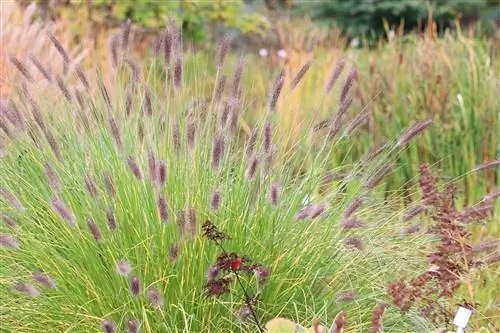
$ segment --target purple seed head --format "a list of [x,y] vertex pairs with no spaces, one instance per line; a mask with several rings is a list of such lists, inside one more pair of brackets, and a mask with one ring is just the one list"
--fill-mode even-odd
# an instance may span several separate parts
[[154,288],[155,287],[150,287],[148,290],[148,298],[150,302],[153,307],[162,307],[164,303],[163,297],[162,296],[158,289]]
[[271,189],[270,194],[271,204],[276,207],[279,201],[282,189],[282,187],[281,183],[277,182],[276,182],[271,185]]
[[111,133],[115,142],[116,146],[119,151],[123,150],[123,145],[121,137],[120,131],[116,122],[114,118],[110,114],[108,121],[110,127]]
[[215,190],[217,191],[213,191],[210,198],[210,202],[211,210],[215,212],[216,210],[217,212],[220,207],[221,199],[221,195],[219,191]]
[[269,108],[272,111],[274,111],[276,107],[277,102],[284,84],[284,80],[285,76],[284,74],[284,70],[282,70],[278,75],[274,81],[270,95]]
[[341,221],[340,227],[345,231],[346,230],[350,230],[364,227],[366,225],[364,221],[358,218],[354,217],[352,218],[346,219]]
[[100,229],[93,219],[89,218],[87,220],[87,225],[93,237],[97,242],[101,242],[102,238],[101,232]]
[[130,169],[136,178],[137,180],[142,181],[143,179],[142,173],[137,162],[136,161],[134,157],[130,156],[127,160],[127,163]]
[[24,208],[21,203],[16,196],[9,191],[5,188],[0,188],[0,196],[2,196],[6,202],[7,201],[11,206],[11,207],[19,211],[23,211],[25,209]]
[[59,88],[62,93],[68,102],[72,102],[72,100],[73,100],[70,92],[63,78],[62,78],[58,75],[56,75],[56,81]]
[[297,74],[294,78],[291,83],[291,90],[293,90],[295,88],[305,75],[307,73],[311,66],[311,61],[309,61],[303,65]]
[[96,199],[98,195],[98,191],[96,186],[92,178],[89,174],[85,174],[84,178],[86,189],[88,193],[92,198]]
[[50,164],[45,162],[44,166],[46,177],[51,189],[55,192],[57,193],[59,192],[61,187],[59,178],[57,174]]
[[44,77],[48,82],[52,82],[52,76],[49,70],[47,70],[43,64],[32,54],[30,54],[29,57],[31,61],[38,70]]
[[110,173],[106,171],[103,172],[104,180],[105,187],[108,193],[112,198],[116,197],[116,189],[114,184],[113,179]]
[[353,68],[349,73],[342,87],[339,101],[339,105],[341,105],[345,104],[349,96],[349,93],[353,84],[357,77],[357,71]]
[[240,58],[236,66],[233,74],[232,87],[231,86],[232,92],[232,96],[234,97],[238,97],[240,93],[240,86],[243,69],[243,60],[244,59]]
[[500,157],[499,159],[488,161],[479,165],[478,165],[470,171],[478,171],[487,169],[491,168],[500,167]]
[[137,276],[133,276],[130,281],[130,289],[133,296],[138,296],[140,292],[140,281],[138,277]]
[[168,66],[170,63],[172,55],[172,52],[174,41],[175,36],[173,35],[174,33],[170,27],[167,27],[163,35],[163,40],[161,41],[163,45],[163,54],[164,58],[165,66]]
[[232,133],[235,133],[238,128],[239,119],[240,115],[240,106],[241,108],[239,101],[235,98],[231,98],[228,102],[230,121],[230,128]]
[[266,122],[264,129],[264,150],[265,152],[269,152],[271,148],[272,138],[272,129],[271,124],[270,122]]
[[360,238],[356,237],[349,237],[351,238],[347,238],[343,241],[346,246],[354,248],[360,251],[362,251],[364,248],[364,243]]
[[89,82],[86,76],[84,71],[79,67],[76,71],[80,81],[82,83],[86,90],[87,90],[91,87],[90,86]]
[[52,201],[52,206],[53,208],[59,215],[68,225],[73,226],[77,223],[75,217],[66,204],[63,200],[54,198]]
[[406,222],[423,213],[427,211],[427,207],[426,207],[423,205],[417,205],[407,210],[404,214],[403,220]]
[[387,165],[383,166],[379,169],[368,179],[364,185],[365,189],[372,189],[379,184],[379,183],[383,178],[386,175],[392,170],[392,166],[390,165]]
[[179,54],[176,59],[174,69],[174,85],[176,88],[180,88],[182,83],[182,66],[183,68],[182,61],[182,56]]
[[219,80],[215,93],[214,99],[215,101],[219,101],[221,98],[224,92],[227,80],[227,76],[226,75],[222,75]]
[[112,64],[113,68],[116,68],[118,63],[118,48],[120,44],[120,36],[118,35],[112,35],[109,41],[109,45],[111,56]]
[[267,175],[269,174],[269,170],[270,171],[273,164],[276,150],[275,146],[271,146],[268,152],[265,154],[264,159],[264,174]]
[[168,221],[169,216],[168,212],[168,208],[166,199],[164,195],[160,194],[158,198],[158,207],[161,221],[164,223],[167,223]]
[[166,164],[164,161],[160,161],[160,163],[158,171],[158,178],[161,186],[163,186],[166,184],[167,172]]
[[249,139],[247,144],[246,153],[247,156],[251,156],[253,153],[257,139],[257,130],[255,127],[252,131],[251,137]]
[[309,217],[310,208],[311,208],[310,206],[306,206],[306,207],[301,208],[297,214],[295,216],[296,220],[303,220]]
[[125,277],[129,275],[132,269],[132,268],[129,262],[125,260],[120,260],[116,265],[116,270],[118,274]]
[[413,125],[405,130],[399,137],[397,141],[397,145],[400,147],[404,147],[405,146],[416,136],[422,132],[427,128],[432,125],[433,121],[430,119],[424,121],[418,122]]
[[19,246],[17,239],[13,236],[9,235],[0,235],[0,246],[3,247],[12,249],[16,249],[20,247]]
[[400,232],[404,235],[406,235],[416,233],[420,231],[420,225],[412,225],[405,228]]
[[102,320],[100,324],[102,331],[106,333],[112,333],[116,332],[116,326],[113,320]]
[[237,317],[239,321],[244,322],[250,317],[251,313],[251,311],[248,305],[245,305],[239,309],[236,314]]
[[70,60],[68,55],[65,49],[62,45],[53,34],[49,33],[48,32],[48,36],[49,38],[52,42],[63,59],[64,70],[64,74],[66,74],[68,69],[68,67]]
[[270,272],[268,268],[262,266],[258,266],[255,272],[257,276],[259,283],[263,283],[267,281],[270,275]]
[[149,117],[151,117],[153,113],[152,106],[152,102],[151,91],[149,87],[145,85],[144,89],[144,93],[143,110],[145,115]]
[[206,275],[208,281],[212,281],[215,280],[220,271],[220,270],[219,266],[215,265],[214,265],[210,267],[209,268]]
[[328,93],[330,92],[338,79],[345,65],[345,59],[342,58],[337,62],[332,71],[329,80],[328,80],[325,88],[325,92]]
[[316,218],[324,212],[325,208],[325,206],[317,204],[312,204],[314,205],[310,206],[309,213],[309,217],[310,219],[314,219]]
[[187,138],[188,148],[191,150],[193,150],[195,144],[195,140],[196,128],[194,121],[190,120],[189,122],[188,120],[186,132],[187,132]]
[[125,50],[128,48],[130,35],[131,29],[131,20],[129,19],[127,19],[123,26],[122,36],[121,47]]
[[157,183],[158,179],[158,174],[156,158],[154,152],[150,150],[149,152],[148,150],[148,162],[149,174],[150,178],[153,183]]
[[9,59],[19,72],[30,82],[34,81],[32,76],[28,70],[24,65],[24,64],[19,61],[14,55],[10,55]]
[[363,205],[364,201],[364,199],[362,198],[356,198],[347,206],[343,213],[343,218],[346,219],[348,218]]
[[14,285],[14,289],[26,295],[27,296],[32,298],[37,297],[40,293],[37,289],[36,287],[29,283],[19,282]]
[[177,212],[176,217],[176,221],[178,228],[179,231],[182,237],[186,233],[187,225],[187,223],[186,214],[184,210],[181,210]]
[[247,179],[252,180],[254,179],[258,168],[259,162],[259,161],[256,155],[255,154],[250,157],[250,158],[247,165],[246,175]]
[[36,272],[32,274],[32,279],[36,281],[46,287],[51,289],[55,289],[56,288],[56,284],[55,280],[46,274],[42,272]]
[[179,246],[176,244],[174,244],[170,247],[169,252],[169,258],[171,262],[171,263],[175,263],[177,261],[179,254]]
[[125,111],[127,116],[130,116],[132,111],[133,101],[133,93],[131,88],[130,87],[127,91],[125,103]]
[[140,145],[142,145],[144,141],[145,133],[144,124],[142,120],[139,120],[137,126],[138,139],[140,143]]
[[219,46],[217,56],[217,68],[219,71],[221,67],[222,68],[224,61],[224,59],[229,49],[230,45],[230,41],[229,36],[225,35],[222,39],[219,44]]
[[127,323],[127,327],[128,333],[138,333],[139,331],[140,322],[137,320],[128,320]]
[[345,292],[341,292],[336,295],[336,301],[339,303],[352,301],[357,299],[357,296],[355,292],[353,291],[343,291]]
[[220,166],[224,153],[225,143],[223,134],[219,134],[214,137],[212,148],[211,159],[211,164],[213,169],[218,169]]
[[12,228],[14,228],[18,226],[15,220],[12,218],[6,215],[2,215],[1,218],[1,219],[7,227]]
[[193,208],[191,207],[187,209],[187,213],[188,225],[190,232],[193,237],[195,237],[197,233],[197,223],[196,210]]
[[179,153],[181,147],[180,132],[180,128],[179,121],[177,120],[175,120],[172,125],[172,140],[174,151],[175,153]]

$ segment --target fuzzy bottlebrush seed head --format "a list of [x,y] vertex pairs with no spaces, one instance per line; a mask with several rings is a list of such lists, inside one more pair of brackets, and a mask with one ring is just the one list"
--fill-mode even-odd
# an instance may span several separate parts
[[240,89],[241,80],[243,69],[243,60],[244,59],[240,58],[234,70],[232,82],[231,92],[231,96],[234,97],[238,97],[240,94]]
[[162,222],[163,223],[167,223],[168,221],[169,216],[168,211],[167,201],[164,195],[162,194],[160,194],[158,198],[158,206],[160,218]]
[[73,100],[72,96],[68,87],[65,82],[63,78],[58,75],[56,75],[56,81],[59,88],[66,100],[71,103]]
[[188,148],[192,151],[194,149],[195,145],[196,126],[194,121],[193,120],[189,120],[186,126],[186,131]]
[[39,271],[32,274],[32,279],[43,285],[43,286],[47,288],[54,289],[56,288],[56,283],[54,279],[49,276],[45,273]]
[[221,201],[221,194],[220,192],[216,190],[211,193],[210,200],[210,206],[212,211],[214,211],[214,212],[219,210]]
[[17,240],[14,236],[8,235],[0,235],[0,247],[10,248],[11,249],[15,249],[19,248],[19,245]]
[[127,332],[130,333],[139,333],[140,322],[137,320],[128,320],[127,323]]
[[313,62],[309,61],[304,64],[294,78],[291,83],[291,90],[293,90],[299,83],[308,71],[310,68],[312,63]]
[[337,62],[332,71],[328,80],[325,88],[325,92],[328,93],[330,92],[337,81],[345,65],[345,60],[342,58]]
[[179,247],[177,244],[173,244],[169,249],[169,259],[171,263],[175,263],[177,261],[179,254]]
[[230,41],[231,43],[229,36],[225,35],[220,42],[217,54],[217,69],[219,70],[223,67],[225,57],[229,50],[230,46]]
[[148,157],[148,166],[149,176],[153,184],[156,184],[158,181],[158,167],[156,158],[154,152],[151,150],[149,150],[147,155]]
[[266,122],[265,126],[264,127],[264,141],[263,139],[264,145],[264,150],[267,154],[270,151],[272,142],[272,126],[270,122]]
[[17,291],[22,293],[29,297],[34,298],[40,295],[40,293],[37,288],[33,285],[29,283],[21,282],[19,282],[14,285],[14,289]]
[[48,36],[48,37],[51,41],[63,59],[64,71],[65,75],[66,74],[70,60],[68,54],[65,49],[59,41],[53,34],[49,33]]
[[116,324],[111,320],[102,320],[100,324],[101,328],[104,333],[115,333],[116,331]]
[[158,289],[154,288],[155,287],[150,287],[148,290],[148,297],[150,304],[154,307],[162,307],[164,303],[163,297]]
[[161,186],[163,186],[166,184],[167,176],[167,169],[166,164],[164,161],[160,161],[160,163],[158,169],[158,180]]
[[336,295],[336,301],[337,303],[341,303],[353,301],[357,299],[358,298],[355,292],[353,291],[344,291],[337,294]]
[[116,197],[116,190],[113,179],[111,175],[108,171],[104,171],[103,175],[104,179],[104,182],[107,193],[113,198]]
[[117,262],[116,266],[116,270],[118,274],[125,277],[129,275],[131,273],[132,269],[131,265],[128,261],[124,260],[121,260]]
[[344,328],[346,327],[347,323],[346,317],[344,312],[343,311],[338,314],[337,315],[334,321],[334,324],[331,330],[331,333],[344,333]]
[[182,60],[182,56],[179,54],[176,59],[174,69],[174,85],[176,88],[180,88],[182,83],[182,77],[183,67]]
[[142,181],[143,179],[142,173],[140,168],[134,157],[131,156],[127,158],[127,163],[131,171],[137,180]]
[[6,227],[10,228],[14,228],[18,227],[18,225],[16,221],[12,218],[6,215],[2,215],[0,218],[6,226]]
[[364,199],[362,198],[356,198],[347,206],[343,213],[343,218],[346,219],[348,218],[362,206],[364,202]]
[[51,203],[52,203],[52,207],[59,215],[68,225],[72,226],[76,225],[76,221],[75,217],[66,204],[63,200],[54,198]]
[[47,180],[51,189],[56,193],[59,193],[61,189],[60,180],[56,172],[49,163],[44,163],[44,168]]
[[246,174],[246,176],[248,180],[252,180],[255,178],[259,164],[259,160],[255,154],[249,158],[247,165]]
[[362,228],[365,227],[366,223],[362,220],[358,218],[354,217],[342,221],[340,225],[341,229],[345,231],[349,230]]
[[113,116],[109,116],[108,121],[112,136],[114,140],[116,146],[119,151],[123,151],[123,143],[121,137],[120,131],[117,123]]
[[92,198],[96,199],[98,195],[98,192],[97,187],[94,182],[92,178],[89,174],[86,174],[84,177],[85,186],[88,193]]
[[152,103],[152,99],[151,92],[150,88],[146,85],[144,88],[144,89],[143,110],[145,115],[148,117],[152,117],[153,113]]
[[227,80],[227,76],[226,75],[222,75],[219,79],[217,83],[217,86],[215,90],[214,101],[220,101],[221,98],[224,92]]
[[339,99],[339,105],[342,105],[346,103],[348,99],[351,88],[353,84],[357,77],[357,71],[353,68],[349,73],[342,87]]
[[89,82],[85,73],[81,68],[77,68],[76,72],[80,81],[86,90],[89,90],[90,86]]
[[356,237],[349,237],[344,240],[344,244],[348,247],[358,249],[356,250],[362,251],[364,248],[364,243],[360,238]]
[[418,122],[413,125],[405,130],[399,137],[397,141],[397,146],[402,147],[406,146],[413,138],[422,132],[427,128],[432,125],[433,121],[431,119],[419,122]]
[[382,315],[384,314],[386,307],[384,304],[379,304],[375,309],[372,315],[371,324],[371,326],[367,333],[376,333],[380,332],[382,325]]
[[10,204],[11,207],[18,211],[23,211],[24,209],[23,205],[21,203],[17,197],[5,188],[0,188],[0,197],[2,197],[6,202]]
[[34,81],[33,80],[33,77],[26,67],[25,67],[23,63],[22,63],[13,55],[12,54],[9,58],[9,59],[11,62],[22,75],[30,82]]
[[212,147],[211,160],[211,164],[213,169],[218,169],[220,166],[224,154],[225,144],[224,136],[221,134],[219,134],[214,137]]
[[270,197],[271,203],[273,206],[277,206],[281,195],[282,190],[282,186],[281,183],[277,182],[274,182],[271,186],[270,193]]
[[172,142],[175,153],[179,153],[181,146],[180,129],[180,125],[178,120],[176,119],[177,120],[173,121],[172,128]]
[[285,74],[283,70],[277,75],[277,76],[273,84],[270,95],[269,105],[269,109],[273,112],[276,108],[277,102],[284,84]]
[[52,82],[52,75],[48,69],[32,54],[30,54],[29,58],[33,64],[42,75],[49,83]]
[[102,241],[102,235],[100,229],[93,219],[89,218],[87,220],[87,225],[95,241],[100,242]]
[[137,297],[139,295],[140,291],[140,281],[138,277],[137,276],[133,276],[130,280],[130,290],[133,296]]

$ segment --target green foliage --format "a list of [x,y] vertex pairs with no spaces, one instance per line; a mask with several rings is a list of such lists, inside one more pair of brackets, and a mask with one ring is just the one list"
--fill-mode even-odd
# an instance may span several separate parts
[[[420,17],[424,23],[431,11],[432,16],[435,21],[442,26],[447,25],[459,14],[465,16],[465,18],[478,16],[481,9],[489,6],[488,1],[484,0],[477,0],[473,1],[465,0],[446,0],[429,2],[417,0],[379,0],[375,1],[359,0],[325,0],[316,4],[313,8],[314,15],[319,19],[334,19],[349,34],[353,36],[366,35],[370,35],[375,36],[384,33],[384,26],[383,21],[387,20],[390,25],[398,25],[404,22],[404,26],[410,29],[416,26]],[[307,1],[303,6],[308,6]]]

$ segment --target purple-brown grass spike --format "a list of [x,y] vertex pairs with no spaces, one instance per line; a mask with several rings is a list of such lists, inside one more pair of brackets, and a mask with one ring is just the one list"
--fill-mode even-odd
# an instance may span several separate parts
[[130,59],[123,60],[128,66],[130,70],[132,79],[134,84],[139,84],[141,81],[141,71],[139,65],[132,60]]
[[98,192],[97,187],[94,182],[92,178],[89,174],[86,174],[84,177],[85,186],[88,193],[93,199],[96,199],[98,195]]
[[346,219],[348,218],[362,206],[364,202],[364,199],[362,198],[356,198],[347,206],[343,213],[343,218]]
[[167,169],[166,164],[164,161],[160,161],[160,163],[158,169],[158,179],[159,183],[161,186],[165,186],[167,178]]
[[111,56],[112,64],[113,68],[116,68],[118,63],[118,49],[120,45],[120,40],[119,35],[112,35],[109,41],[109,45]]
[[171,28],[167,26],[167,27],[164,32],[163,37],[162,45],[163,47],[163,53],[165,66],[169,66],[172,56],[174,40],[173,32]]
[[97,81],[98,81],[98,86],[102,96],[109,110],[112,110],[113,108],[109,94],[105,84],[102,79],[102,78],[99,77]]
[[355,292],[353,291],[344,291],[337,294],[336,295],[336,302],[339,303],[347,302],[355,300],[358,298]]
[[362,124],[365,122],[368,117],[368,110],[367,110],[360,112],[349,124],[344,132],[344,136],[348,136],[349,135]]
[[144,113],[147,117],[151,117],[153,113],[152,107],[151,92],[150,88],[147,86],[145,86],[144,89],[144,94],[143,109]]
[[33,82],[33,78],[32,76],[26,67],[13,55],[12,54],[9,58],[9,59],[16,68],[29,82]]
[[123,26],[122,37],[121,45],[122,49],[127,50],[129,44],[131,28],[131,20],[129,19],[127,19],[124,24]]
[[21,282],[19,282],[14,285],[14,289],[17,291],[22,293],[29,297],[33,298],[38,296],[41,294],[40,293],[36,287],[29,283]]
[[8,105],[4,101],[0,102],[0,115],[4,115],[10,122],[14,127],[20,131],[24,131],[25,130],[27,126],[26,124],[26,120],[23,115],[18,109],[16,104],[11,100]]
[[179,120],[177,119],[175,119],[172,124],[172,140],[173,148],[175,153],[179,153],[180,152],[181,144],[180,131],[180,127]]
[[249,159],[247,164],[246,175],[246,176],[248,180],[252,180],[255,178],[257,170],[259,165],[259,161],[256,155],[254,153]]
[[222,39],[219,44],[217,55],[217,70],[220,70],[223,66],[225,57],[229,50],[230,46],[230,39],[228,35],[225,35]]
[[314,204],[310,206],[309,211],[309,216],[307,216],[311,219],[314,219],[320,216],[325,210],[325,206],[318,204]]
[[110,115],[108,119],[108,121],[113,138],[118,151],[122,151],[123,149],[123,143],[121,137],[120,131],[116,122],[116,121],[112,115]]
[[268,154],[271,148],[272,138],[272,130],[271,123],[267,121],[264,127],[264,141],[263,139],[264,147],[264,151]]
[[87,225],[95,241],[100,242],[102,241],[102,235],[100,229],[93,219],[89,218],[87,220]]
[[368,329],[368,333],[376,333],[380,332],[382,324],[382,316],[385,311],[386,307],[384,304],[379,304],[375,309],[372,315],[371,322],[371,326],[369,330]]
[[190,231],[192,237],[195,237],[197,233],[198,228],[197,223],[196,212],[194,208],[190,207],[187,211],[187,215],[188,227]]
[[181,236],[184,236],[186,232],[187,226],[187,221],[186,212],[183,210],[181,210],[177,212],[176,216],[176,220],[177,226]]
[[66,100],[71,103],[73,99],[72,98],[71,94],[63,78],[62,78],[58,75],[56,75],[56,81],[59,88]]
[[219,168],[223,158],[225,146],[225,143],[223,134],[219,134],[214,137],[214,138],[212,146],[211,159],[211,165],[213,169],[217,169]]
[[354,217],[346,219],[345,219],[341,221],[340,226],[343,231],[362,228],[366,226],[366,223],[362,220],[358,218]]
[[229,107],[230,127],[232,133],[234,133],[237,131],[238,127],[240,112],[240,105],[239,101],[235,98],[231,98],[228,102]]
[[333,326],[331,330],[331,333],[343,333],[347,323],[346,318],[346,317],[343,311],[341,311],[335,318]]
[[2,129],[7,136],[8,137],[12,140],[16,139],[15,138],[14,134],[12,133],[7,124],[4,120],[5,119],[0,118],[0,129]]
[[43,285],[43,286],[47,288],[54,289],[56,288],[56,283],[54,279],[49,276],[45,273],[39,271],[32,274],[32,279]]
[[10,228],[14,228],[18,227],[18,225],[16,221],[12,218],[9,216],[5,215],[1,215],[0,218],[2,220],[6,227]]
[[410,225],[402,230],[401,233],[403,235],[407,235],[419,232],[420,230],[420,225]]
[[423,205],[417,205],[407,210],[404,214],[403,220],[406,222],[423,213],[427,211],[427,207],[426,207]]
[[125,104],[125,111],[127,116],[130,116],[131,114],[133,101],[132,88],[130,88],[128,89],[127,90]]
[[158,181],[158,170],[157,170],[159,166],[157,164],[156,158],[154,152],[151,150],[149,150],[148,153],[148,165],[149,175],[151,180],[153,184],[156,184]]
[[168,211],[167,201],[164,195],[162,194],[160,194],[158,198],[158,206],[160,218],[162,222],[163,223],[167,223],[168,221],[169,216]]
[[100,323],[101,328],[104,333],[115,333],[116,331],[116,324],[111,320],[102,320]]
[[366,189],[372,189],[376,186],[377,186],[384,176],[385,176],[392,170],[392,166],[390,165],[385,165],[378,170],[368,179],[364,185],[365,190]]
[[50,72],[45,67],[33,54],[30,54],[29,57],[31,61],[38,70],[50,84],[52,81],[52,76]]
[[80,108],[80,110],[85,110],[85,102],[84,97],[82,93],[83,92],[78,89],[75,89],[74,92],[74,94],[76,98],[78,105]]
[[19,248],[19,245],[17,240],[14,236],[8,235],[0,235],[0,247],[10,248],[11,249],[15,249]]
[[49,33],[48,36],[59,53],[63,59],[63,69],[65,75],[67,73],[70,60],[68,55],[65,49],[53,34]]
[[175,263],[177,261],[179,254],[179,247],[177,244],[173,244],[169,249],[169,259],[171,263]]
[[397,141],[397,146],[402,147],[406,146],[413,138],[422,132],[427,128],[432,125],[433,122],[430,118],[429,120],[421,121],[416,123],[405,130],[399,137]]
[[75,217],[66,204],[63,200],[54,198],[51,203],[53,208],[59,215],[68,225],[72,226],[76,225],[76,219]]
[[252,155],[254,151],[258,133],[256,128],[255,127],[252,131],[252,133],[248,141],[246,149],[246,154],[247,156],[251,156]]
[[16,196],[5,188],[0,188],[0,196],[4,198],[5,201],[9,203],[11,207],[15,209],[15,210],[22,211],[24,210],[24,207]]
[[59,144],[54,137],[51,131],[47,128],[46,127],[43,131],[49,145],[52,151],[56,157],[60,160],[62,158],[60,149]]
[[364,242],[358,237],[351,237],[345,239],[344,242],[345,245],[351,248],[354,248],[358,250],[358,251],[362,251],[364,248]]
[[83,85],[86,90],[89,90],[90,86],[89,82],[84,71],[79,67],[76,70],[76,72],[80,81]]
[[155,287],[150,287],[148,290],[148,297],[150,304],[154,307],[162,307],[164,303],[163,297],[162,296],[158,289],[154,288]]
[[187,123],[186,127],[186,131],[188,147],[191,150],[193,150],[195,145],[195,141],[196,127],[195,123],[193,120],[189,120]]
[[311,67],[311,61],[309,61],[304,64],[296,75],[293,79],[291,83],[291,90],[295,89],[295,88],[299,83]]
[[140,291],[140,281],[138,277],[137,276],[133,276],[130,280],[130,290],[133,296],[137,297],[139,295]]
[[116,222],[116,218],[112,210],[110,209],[108,209],[106,213],[107,224],[110,231],[113,232],[116,230],[117,226]]
[[128,320],[127,323],[127,333],[139,333],[140,322],[137,320]]
[[236,66],[234,71],[233,76],[231,91],[231,95],[234,97],[238,97],[240,93],[240,88],[241,80],[243,69],[243,60],[244,59],[240,58]]
[[494,160],[483,163],[477,166],[473,169],[472,170],[473,172],[478,171],[479,171],[491,168],[500,167],[500,158],[495,160]]
[[328,93],[330,92],[338,79],[345,65],[345,59],[341,58],[336,64],[333,69],[332,71],[325,87],[325,92]]
[[264,175],[268,175],[270,171],[273,164],[276,151],[276,148],[273,146],[271,146],[268,152],[265,154],[264,159]]
[[50,187],[55,193],[59,193],[61,189],[60,179],[59,178],[56,172],[49,163],[45,163],[44,166],[45,173],[48,183]]
[[227,80],[227,76],[226,75],[222,75],[219,79],[217,83],[217,88],[216,86],[214,100],[216,102],[220,100],[224,92]]
[[210,204],[211,210],[215,212],[219,210],[221,202],[221,195],[220,191],[216,190],[212,192],[210,198]]
[[271,185],[270,194],[270,199],[271,203],[273,206],[277,206],[281,195],[282,190],[282,186],[281,183],[277,182],[275,182]]
[[108,171],[104,171],[103,173],[104,183],[107,192],[112,198],[116,197],[116,190],[113,179],[111,175]]
[[131,156],[127,158],[127,163],[130,169],[136,178],[137,180],[142,181],[143,179],[142,173],[138,164],[134,157]]
[[176,88],[180,88],[182,83],[182,79],[183,65],[181,51],[177,56],[175,61],[174,70],[174,76],[173,74],[174,81],[174,85]]
[[351,88],[353,84],[357,77],[357,71],[353,68],[348,74],[347,78],[346,78],[342,87],[339,99],[339,105],[342,105],[346,103],[348,99]]
[[145,132],[144,126],[144,122],[141,120],[139,120],[137,124],[137,133],[138,141],[140,144],[142,146],[144,142]]
[[124,277],[126,277],[131,273],[132,269],[131,265],[128,261],[124,260],[121,260],[116,263],[116,272],[120,275]]
[[272,112],[276,109],[276,105],[282,89],[284,84],[285,75],[284,70],[281,70],[277,77],[276,77],[271,90],[269,104],[269,108]]

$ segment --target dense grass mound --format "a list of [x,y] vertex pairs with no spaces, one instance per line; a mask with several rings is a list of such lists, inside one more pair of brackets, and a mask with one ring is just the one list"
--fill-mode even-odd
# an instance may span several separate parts
[[[422,267],[417,251],[428,239],[421,232],[403,236],[402,211],[389,207],[371,192],[389,171],[395,154],[430,123],[418,123],[392,144],[371,151],[358,163],[331,169],[329,161],[337,143],[354,131],[363,114],[351,120],[343,119],[356,71],[351,71],[342,86],[338,103],[333,105],[331,119],[319,127],[310,127],[290,145],[272,139],[277,127],[273,111],[282,91],[289,91],[301,81],[286,82],[279,72],[272,86],[264,119],[247,132],[241,117],[247,110],[241,96],[240,79],[245,66],[240,61],[230,79],[225,80],[223,61],[226,46],[221,46],[216,77],[207,77],[205,70],[188,68],[202,85],[211,84],[214,92],[206,97],[194,85],[183,85],[183,68],[178,36],[171,28],[160,43],[165,66],[145,63],[145,71],[126,57],[127,33],[111,41],[116,75],[109,79],[90,80],[81,70],[74,77],[47,73],[48,90],[31,81],[30,69],[18,60],[13,62],[25,76],[23,87],[12,101],[2,103],[2,142],[0,207],[4,223],[0,227],[0,293],[2,330],[13,332],[67,332],[124,331],[138,325],[142,332],[219,332],[256,331],[253,320],[241,321],[236,315],[243,304],[241,295],[236,291],[218,298],[206,296],[207,272],[219,253],[216,246],[201,236],[201,225],[208,219],[231,237],[224,247],[261,263],[269,274],[264,280],[258,270],[245,281],[261,298],[255,308],[261,322],[280,315],[306,322],[316,317],[329,324],[341,310],[350,319],[346,330],[356,332],[369,329],[374,306],[386,301],[386,284]],[[404,316],[390,307],[382,319],[385,330],[393,332],[430,331],[431,325],[411,311]],[[336,65],[327,85],[334,85],[344,65]],[[160,71],[166,79],[156,80]]]

